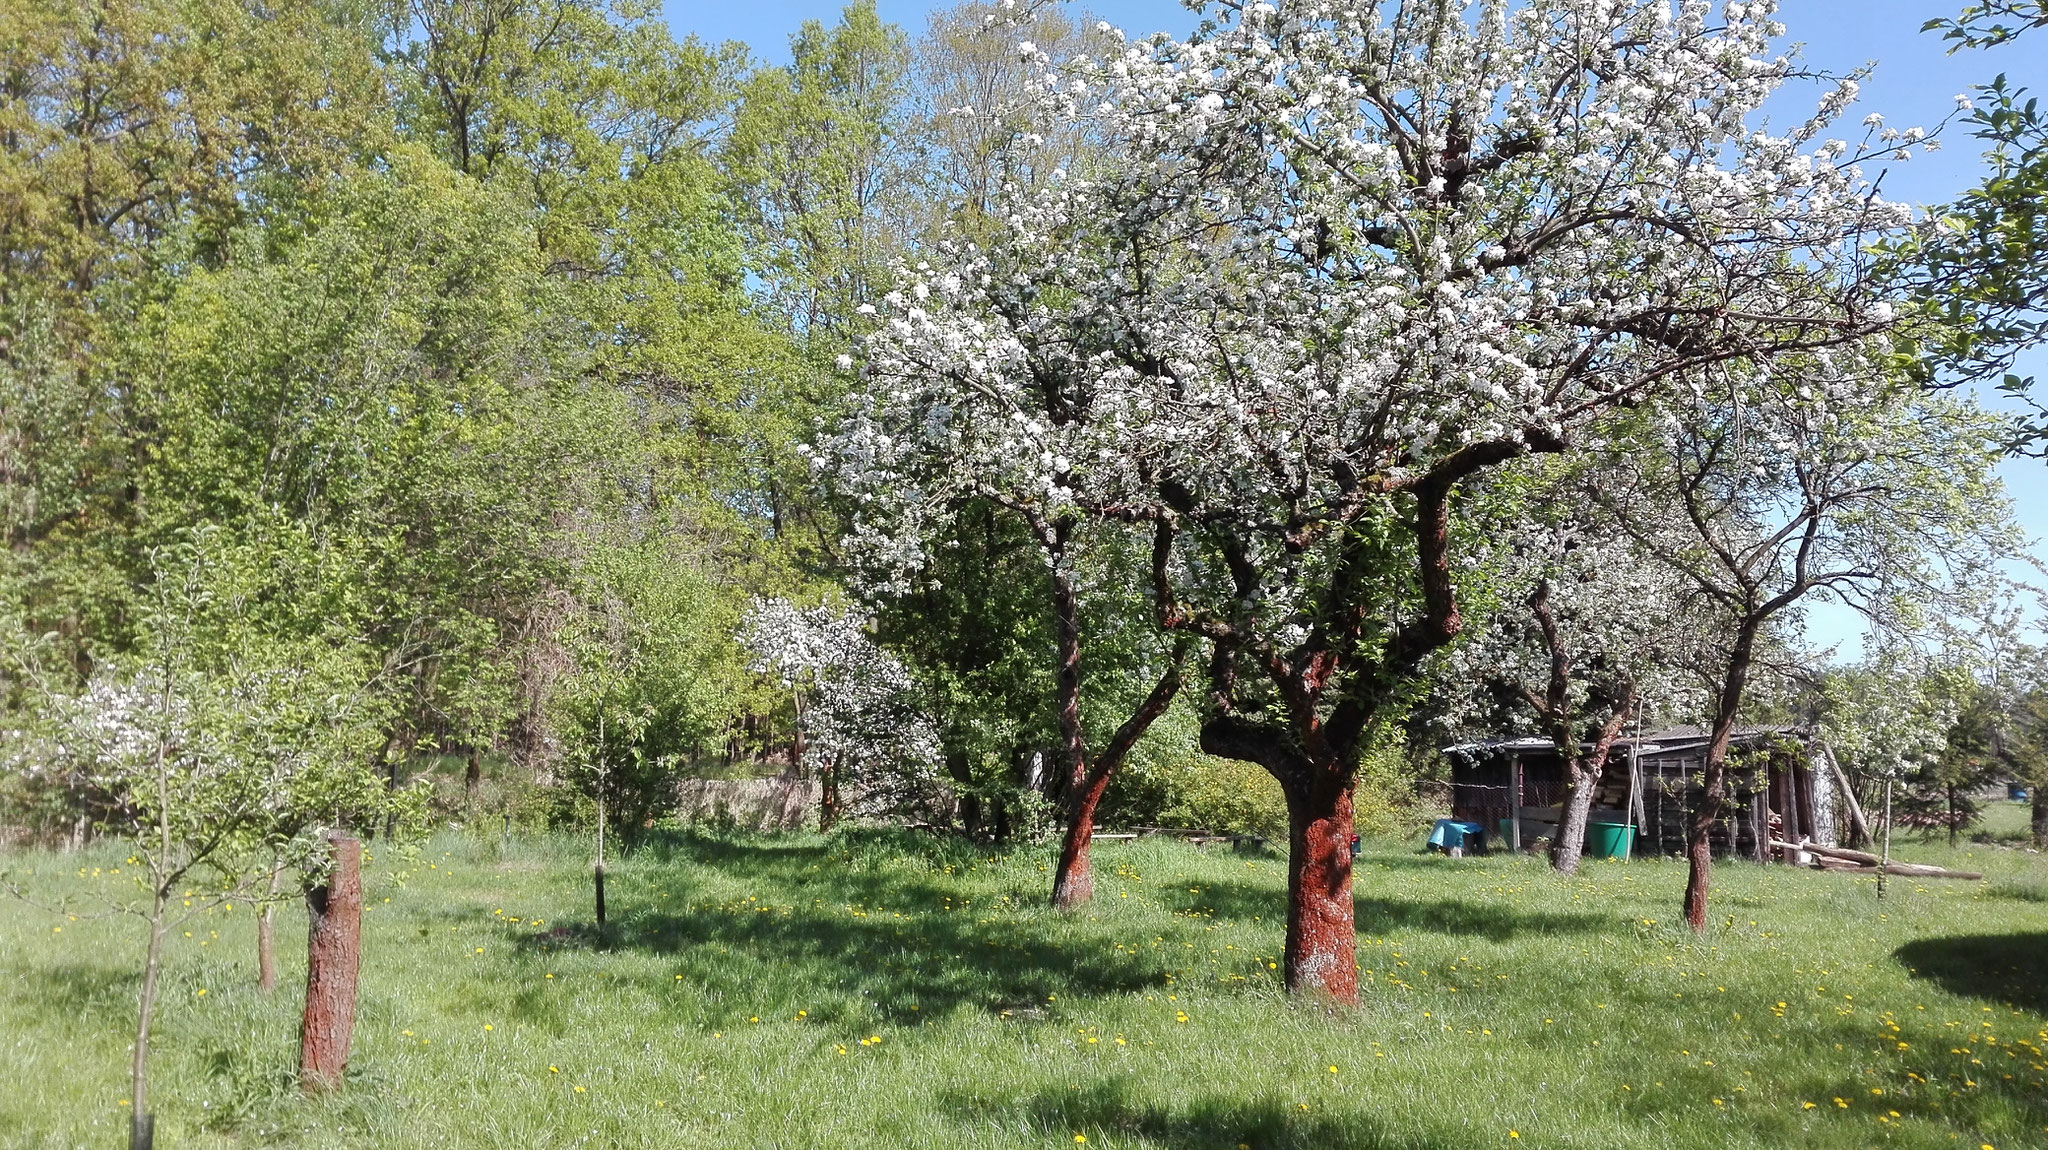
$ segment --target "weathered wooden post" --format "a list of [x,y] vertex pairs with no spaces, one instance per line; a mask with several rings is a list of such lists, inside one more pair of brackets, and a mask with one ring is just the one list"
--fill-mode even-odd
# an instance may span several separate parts
[[1515,752],[1511,754],[1510,769],[1511,781],[1510,788],[1511,792],[1509,805],[1510,823],[1509,835],[1511,851],[1516,854],[1522,853],[1523,845],[1520,825],[1521,817],[1520,812],[1523,800],[1523,782],[1522,767],[1519,752]]
[[357,838],[338,834],[329,836],[330,865],[322,884],[306,891],[310,921],[307,987],[302,1026],[301,1085],[308,1094],[341,1086],[350,1048],[357,989],[362,904],[361,871],[362,845]]
[[1892,821],[1892,794],[1894,778],[1888,774],[1885,779],[1881,856],[1877,876],[1877,897],[1881,900],[1886,896],[1887,886],[1887,876],[1890,863],[1890,848]]

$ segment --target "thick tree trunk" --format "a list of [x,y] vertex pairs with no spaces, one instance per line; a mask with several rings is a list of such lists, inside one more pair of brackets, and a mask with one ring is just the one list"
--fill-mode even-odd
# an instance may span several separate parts
[[1699,808],[1694,813],[1687,840],[1688,879],[1682,906],[1684,918],[1695,932],[1705,930],[1707,906],[1712,877],[1711,831],[1721,814],[1725,767],[1721,758],[1710,758],[1705,773],[1704,794]]
[[1355,911],[1351,886],[1352,862],[1349,848],[1354,826],[1352,796],[1348,778],[1340,782],[1335,772],[1316,771],[1307,785],[1293,789],[1288,798],[1290,821],[1289,898],[1283,969],[1289,992],[1354,1006],[1358,1000]]
[[2044,793],[2048,788],[2037,783],[2030,788],[2031,810],[2031,828],[2033,843],[2038,848],[2048,849],[2048,793]]
[[331,865],[322,885],[308,889],[309,931],[307,990],[302,1024],[301,1085],[309,1094],[342,1085],[351,1042],[360,955],[360,927],[362,900],[360,868],[362,849],[359,839],[337,835],[329,840]]
[[1555,871],[1567,875],[1575,875],[1580,863],[1594,794],[1598,787],[1600,775],[1597,767],[1589,768],[1584,762],[1572,761],[1571,766],[1571,782],[1564,800],[1558,835],[1551,844],[1550,861]]
[[467,807],[474,808],[478,798],[481,782],[480,753],[473,747],[469,752],[467,759],[464,778],[465,792],[465,803]]

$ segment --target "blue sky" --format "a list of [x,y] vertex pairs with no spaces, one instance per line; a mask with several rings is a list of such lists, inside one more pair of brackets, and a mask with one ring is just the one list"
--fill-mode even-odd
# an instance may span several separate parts
[[[1992,52],[1964,51],[1949,57],[1937,35],[1918,31],[1926,19],[1953,16],[1964,0],[1782,0],[1780,17],[1809,65],[1832,73],[1874,64],[1850,124],[1872,111],[1882,112],[1892,126],[1933,126],[1954,108],[1954,97],[2003,70],[2014,83],[2048,95],[2048,32]],[[667,0],[664,11],[676,34],[746,42],[761,59],[779,62],[788,59],[788,37],[806,19],[835,22],[844,0],[755,0],[730,4],[688,0]],[[1964,133],[1950,132],[1944,150],[1894,166],[1882,184],[1887,196],[1922,203],[1946,201],[1975,180],[1978,169],[1978,148]],[[1133,36],[1164,30],[1185,35],[1199,19],[1174,0],[1095,0],[1072,7],[1117,25]],[[2048,462],[2012,459],[2001,470],[2036,556],[2048,560]],[[1811,620],[1811,638],[1853,651],[1859,629],[1848,612],[1822,609]],[[950,6],[925,0],[879,0],[880,15],[916,35],[933,9]],[[2048,356],[2035,355],[2025,367],[2048,382]],[[1787,101],[1783,115],[1789,120],[1800,114],[1798,105]]]

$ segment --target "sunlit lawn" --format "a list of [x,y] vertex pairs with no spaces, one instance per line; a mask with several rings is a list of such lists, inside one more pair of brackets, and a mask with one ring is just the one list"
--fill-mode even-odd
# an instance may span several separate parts
[[[1096,906],[1074,918],[1044,908],[1046,851],[1021,849],[994,859],[961,844],[887,838],[673,836],[651,843],[613,869],[611,933],[591,933],[582,843],[440,837],[411,861],[374,850],[353,1078],[341,1096],[307,1103],[292,1088],[305,919],[294,907],[279,918],[284,986],[269,999],[254,989],[252,908],[219,909],[178,930],[155,1062],[160,1146],[777,1146],[1402,1147],[2044,1147],[2048,1134],[2048,862],[1997,846],[1900,843],[1900,856],[1988,871],[1987,884],[1896,881],[1883,905],[1867,879],[1733,863],[1718,871],[1713,931],[1697,941],[1674,924],[1683,871],[1675,862],[1592,863],[1579,881],[1556,880],[1533,858],[1428,858],[1403,841],[1368,845],[1358,889],[1364,1007],[1339,1017],[1286,999],[1275,982],[1285,860],[1157,841],[1099,846]],[[72,898],[80,919],[0,901],[0,1146],[120,1146],[140,930],[136,921],[84,918],[94,892],[122,890],[132,876],[117,850],[80,856],[14,855],[0,864],[41,899]]]

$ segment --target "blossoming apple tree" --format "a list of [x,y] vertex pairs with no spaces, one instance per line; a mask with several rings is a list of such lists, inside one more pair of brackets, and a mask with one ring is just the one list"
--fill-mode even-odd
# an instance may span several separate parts
[[1475,514],[1473,556],[1486,572],[1496,607],[1477,622],[1474,636],[1451,650],[1445,675],[1464,704],[1464,725],[1496,732],[1529,715],[1565,765],[1565,790],[1557,835],[1549,846],[1552,866],[1564,875],[1576,873],[1596,792],[1615,743],[1628,725],[1652,715],[1691,717],[1700,696],[1693,670],[1716,621],[1699,609],[1697,592],[1611,520],[1588,494],[1586,469],[1551,466],[1528,468],[1538,475],[1504,475],[1493,515]]
[[1849,81],[1830,88],[1809,120],[1773,131],[1760,108],[1797,68],[1771,46],[1783,33],[1771,6],[1647,0],[1354,4],[1294,0],[1225,5],[1187,42],[1156,38],[1041,66],[1048,124],[1082,123],[1096,147],[1059,179],[1011,194],[987,236],[942,247],[887,298],[863,357],[867,396],[832,445],[840,474],[869,476],[855,528],[879,547],[914,548],[917,490],[894,480],[915,453],[942,449],[957,469],[1148,540],[1151,596],[1159,627],[1205,641],[1210,651],[1204,749],[1265,766],[1286,793],[1291,825],[1285,978],[1290,988],[1352,1003],[1357,993],[1350,862],[1351,784],[1362,751],[1419,690],[1424,662],[1463,631],[1454,528],[1465,483],[1522,454],[1572,452],[1599,441],[1610,414],[1678,386],[1823,348],[1854,362],[1893,319],[1865,282],[1865,242],[1906,220],[1864,177],[1865,147],[1825,137],[1856,91]]
[[1704,929],[1712,875],[1711,832],[1726,808],[1728,745],[1752,684],[1765,631],[1820,601],[1832,601],[1859,614],[1886,640],[1925,634],[1948,621],[1988,617],[1991,604],[2008,591],[1997,564],[2022,546],[1993,468],[2011,425],[1962,398],[1925,394],[1904,381],[1869,381],[1865,365],[1820,353],[1783,360],[1776,370],[1722,378],[1726,388],[1666,396],[1646,437],[1619,447],[1599,497],[1633,538],[1694,590],[1714,624],[1695,670],[1707,694],[1702,716],[1711,731],[1703,771],[1704,796],[1688,828],[1689,877],[1682,910],[1694,930]]
[[751,654],[753,670],[776,676],[795,699],[799,737],[794,752],[799,768],[807,758],[815,760],[821,785],[820,828],[829,832],[843,813],[842,782],[858,782],[867,804],[884,808],[928,802],[934,787],[932,768],[939,754],[935,729],[918,707],[913,683],[904,667],[868,637],[857,614],[826,605],[801,609],[784,598],[756,599],[743,620],[738,641]]

